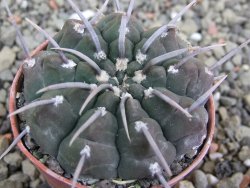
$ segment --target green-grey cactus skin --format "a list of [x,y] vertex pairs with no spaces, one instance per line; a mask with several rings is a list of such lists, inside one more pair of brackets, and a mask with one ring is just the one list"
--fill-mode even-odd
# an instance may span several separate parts
[[[58,95],[64,96],[63,104],[53,105],[47,105],[37,108],[26,113],[26,120],[31,127],[31,135],[44,152],[56,157],[63,168],[69,173],[73,174],[80,156],[81,151],[86,144],[90,146],[91,157],[87,158],[79,176],[106,179],[116,178],[131,179],[149,178],[151,174],[148,168],[151,163],[159,160],[143,134],[135,130],[135,122],[141,121],[147,124],[149,131],[169,165],[174,161],[200,146],[206,136],[206,126],[209,118],[204,105],[191,112],[191,118],[182,113],[156,96],[146,95],[146,91],[150,88],[156,89],[173,100],[185,109],[191,106],[193,102],[212,86],[214,78],[205,65],[196,58],[191,59],[173,72],[169,67],[175,65],[190,53],[188,51],[178,56],[161,62],[150,67],[137,78],[137,73],[141,71],[150,60],[167,53],[184,48],[189,48],[189,44],[179,37],[175,29],[169,29],[168,34],[157,38],[146,51],[144,60],[138,61],[138,54],[145,43],[158,28],[153,28],[145,32],[142,25],[133,17],[128,21],[125,42],[125,57],[120,57],[119,44],[120,26],[123,13],[114,13],[104,17],[93,27],[101,46],[102,51],[107,55],[107,59],[98,57],[97,50],[89,32],[83,26],[81,21],[73,20],[67,20],[62,29],[54,38],[61,48],[67,48],[76,50],[87,56],[97,64],[108,75],[108,79],[99,78],[97,71],[82,59],[64,51],[67,58],[76,64],[71,67],[63,66],[65,62],[50,43],[46,49],[35,56],[35,66],[24,65],[24,94],[26,103],[52,98]],[[106,89],[96,94],[80,115],[79,111],[81,106],[92,92],[90,89],[71,88],[45,92],[37,95],[37,91],[47,86],[66,82],[80,82],[97,85],[110,84],[113,89]],[[98,117],[86,130],[82,132],[70,147],[70,141],[77,131],[99,107],[105,107],[107,113],[102,117]],[[129,142],[125,129],[120,109],[121,95],[128,92],[131,96],[125,101],[125,108],[129,134],[131,139]],[[119,67],[118,63],[120,58],[126,59],[126,63]]]
[[[184,145],[189,145],[190,142],[185,141],[189,138],[189,136],[194,137],[195,135],[199,136],[199,139],[194,138],[196,145],[192,142],[192,147],[197,147],[201,145],[202,141],[206,135],[206,126],[208,121],[208,117],[206,109],[204,107],[200,107],[192,113],[193,117],[191,119],[185,116],[170,105],[162,102],[163,101],[155,97],[144,97],[142,102],[142,106],[147,110],[151,117],[155,119],[161,125],[163,133],[167,140],[171,141],[177,148],[183,148],[181,149],[177,149],[177,157],[186,154],[190,150],[191,152],[190,146],[182,147],[184,143]],[[171,97],[174,101],[178,103],[184,108],[189,106],[194,102],[191,98],[184,96],[179,96],[166,89],[158,88],[160,90],[166,95]]]
[[[128,99],[126,103],[127,114],[128,126],[130,133],[131,141],[128,140],[125,131],[123,127],[119,127],[117,145],[118,149],[121,154],[120,158],[121,157],[118,170],[119,177],[125,179],[132,179],[136,177],[138,179],[145,178],[145,177],[149,178],[151,175],[150,171],[148,171],[148,166],[155,161],[157,161],[157,158],[148,143],[143,134],[136,131],[135,126],[135,122],[140,121],[148,124],[149,131],[154,139],[156,140],[161,152],[166,159],[170,165],[174,160],[176,155],[176,150],[172,143],[167,141],[163,135],[160,125],[145,112],[141,106],[139,101],[134,99]],[[118,122],[120,121],[119,125],[121,125],[121,117],[118,111]]]
[[86,161],[86,165],[84,169],[82,169],[82,175],[91,177],[108,179],[117,177],[117,169],[119,161],[119,155],[117,150],[115,141],[118,127],[116,119],[113,114],[109,112],[103,117],[98,118],[87,130],[80,135],[72,146],[73,147],[69,147],[69,143],[74,133],[90,116],[96,110],[92,109],[84,114],[79,120],[75,128],[71,133],[71,134],[64,139],[60,146],[59,151],[57,158],[62,167],[69,172],[73,172],[80,158],[79,153],[83,146],[87,144],[92,148],[91,151],[93,158]]

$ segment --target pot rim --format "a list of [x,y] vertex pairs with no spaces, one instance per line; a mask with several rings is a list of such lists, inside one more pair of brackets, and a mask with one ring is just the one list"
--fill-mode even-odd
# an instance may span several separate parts
[[[208,126],[207,135],[206,139],[201,150],[190,165],[186,168],[179,174],[168,181],[169,185],[172,186],[179,182],[181,180],[197,167],[202,160],[206,155],[211,145],[214,133],[215,127],[215,109],[213,96],[211,95],[208,102],[208,106],[209,120],[207,126]],[[19,141],[17,145],[24,155],[43,173],[44,173],[51,177],[63,182],[68,185],[72,185],[72,180],[64,177],[56,173],[51,170],[32,155],[24,145],[22,141]],[[23,66],[21,65],[16,74],[10,89],[9,102],[9,112],[11,113],[16,110],[16,93],[19,91],[21,82],[23,77]],[[20,133],[17,116],[10,116],[11,128],[15,139]],[[45,41],[34,50],[31,54],[32,57],[47,47],[49,41]],[[78,183],[76,187],[79,188],[84,188],[87,187]]]

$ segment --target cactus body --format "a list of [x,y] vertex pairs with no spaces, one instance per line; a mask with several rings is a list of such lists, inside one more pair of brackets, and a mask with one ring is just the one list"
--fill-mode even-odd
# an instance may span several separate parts
[[[159,160],[143,133],[136,130],[136,123],[141,122],[146,123],[148,131],[152,136],[165,160],[171,165],[173,161],[198,148],[206,136],[206,127],[208,120],[208,115],[203,105],[190,112],[191,117],[187,117],[184,113],[169,104],[152,92],[153,90],[166,96],[184,109],[189,107],[204,93],[212,86],[214,77],[208,69],[199,59],[193,58],[186,63],[175,69],[175,65],[190,53],[189,45],[178,36],[175,28],[169,28],[165,34],[156,38],[146,51],[143,47],[148,39],[160,28],[155,28],[145,31],[142,26],[135,18],[131,17],[126,24],[125,39],[123,40],[121,34],[121,25],[124,13],[114,13],[106,16],[93,26],[102,51],[106,57],[100,55],[90,33],[84,26],[81,21],[73,20],[67,20],[62,29],[54,38],[61,48],[73,49],[89,57],[100,69],[96,69],[85,60],[71,53],[63,52],[70,63],[66,65],[57,50],[52,50],[53,46],[50,42],[47,49],[36,55],[34,66],[24,64],[24,92],[26,103],[52,98],[59,95],[63,97],[63,102],[59,104],[44,105],[25,113],[27,123],[31,126],[31,136],[42,149],[46,153],[55,157],[67,173],[73,173],[79,159],[81,151],[86,144],[90,147],[91,157],[87,158],[79,176],[105,179],[116,178],[131,179],[150,178],[149,165]],[[67,82],[80,82],[88,84],[96,84],[96,88],[67,88],[37,93],[42,88],[52,85]],[[69,144],[71,140],[82,125],[92,117],[96,117],[94,121],[78,136],[72,145]],[[120,107],[121,97],[126,93],[131,94],[124,102],[125,113],[128,130],[124,128],[124,121]],[[158,61],[158,56],[184,49],[180,54]],[[111,84],[106,88],[97,92],[91,99],[87,99],[95,89],[103,84]],[[99,115],[99,108],[105,108],[105,114]],[[83,111],[79,113],[83,103],[90,100],[84,107]],[[125,48],[125,53],[120,52],[123,44]]]

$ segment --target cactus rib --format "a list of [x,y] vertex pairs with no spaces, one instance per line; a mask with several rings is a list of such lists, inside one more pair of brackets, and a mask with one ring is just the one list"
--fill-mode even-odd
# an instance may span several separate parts
[[182,108],[179,104],[169,97],[165,95],[159,91],[155,89],[149,88],[149,89],[145,91],[146,98],[147,97],[151,97],[151,95],[154,95],[158,97],[165,102],[169,104],[175,108],[181,111],[186,117],[191,118],[192,118],[192,116],[186,109]]
[[100,117],[103,117],[106,113],[106,109],[103,107],[99,107],[91,117],[89,117],[89,118],[75,133],[70,141],[69,145],[70,147],[73,143],[81,133],[85,130],[95,121]]
[[135,128],[137,132],[142,132],[146,138],[150,145],[153,150],[158,158],[160,162],[163,166],[163,167],[168,175],[169,176],[171,177],[172,175],[172,173],[168,164],[167,163],[167,162],[163,156],[160,150],[152,136],[148,130],[147,124],[145,124],[145,123],[141,121],[138,121],[134,123],[136,124]]

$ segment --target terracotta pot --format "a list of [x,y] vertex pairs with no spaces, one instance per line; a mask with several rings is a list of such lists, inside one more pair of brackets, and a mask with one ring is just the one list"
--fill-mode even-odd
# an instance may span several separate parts
[[[200,152],[194,160],[189,167],[188,167],[178,175],[172,178],[169,182],[170,185],[173,186],[181,180],[193,170],[197,167],[197,166],[206,155],[211,144],[213,137],[215,125],[215,111],[213,97],[211,96],[208,102],[209,117],[208,128],[208,134],[203,147]],[[18,146],[23,153],[38,169],[47,181],[49,185],[50,185],[54,188],[69,188],[72,182],[71,180],[63,177],[59,175],[52,171],[43,164],[32,155],[23,144],[21,141],[18,144]],[[9,99],[9,109],[10,113],[16,110],[16,93],[20,91],[23,79],[23,70],[21,65],[15,77],[11,87]],[[19,134],[19,127],[18,120],[17,116],[13,116],[10,118],[11,126],[13,133],[15,139]],[[46,41],[35,49],[32,53],[32,56],[42,50],[46,48],[48,42]],[[77,188],[82,188],[87,187],[77,184]],[[162,186],[157,186],[160,187]]]

